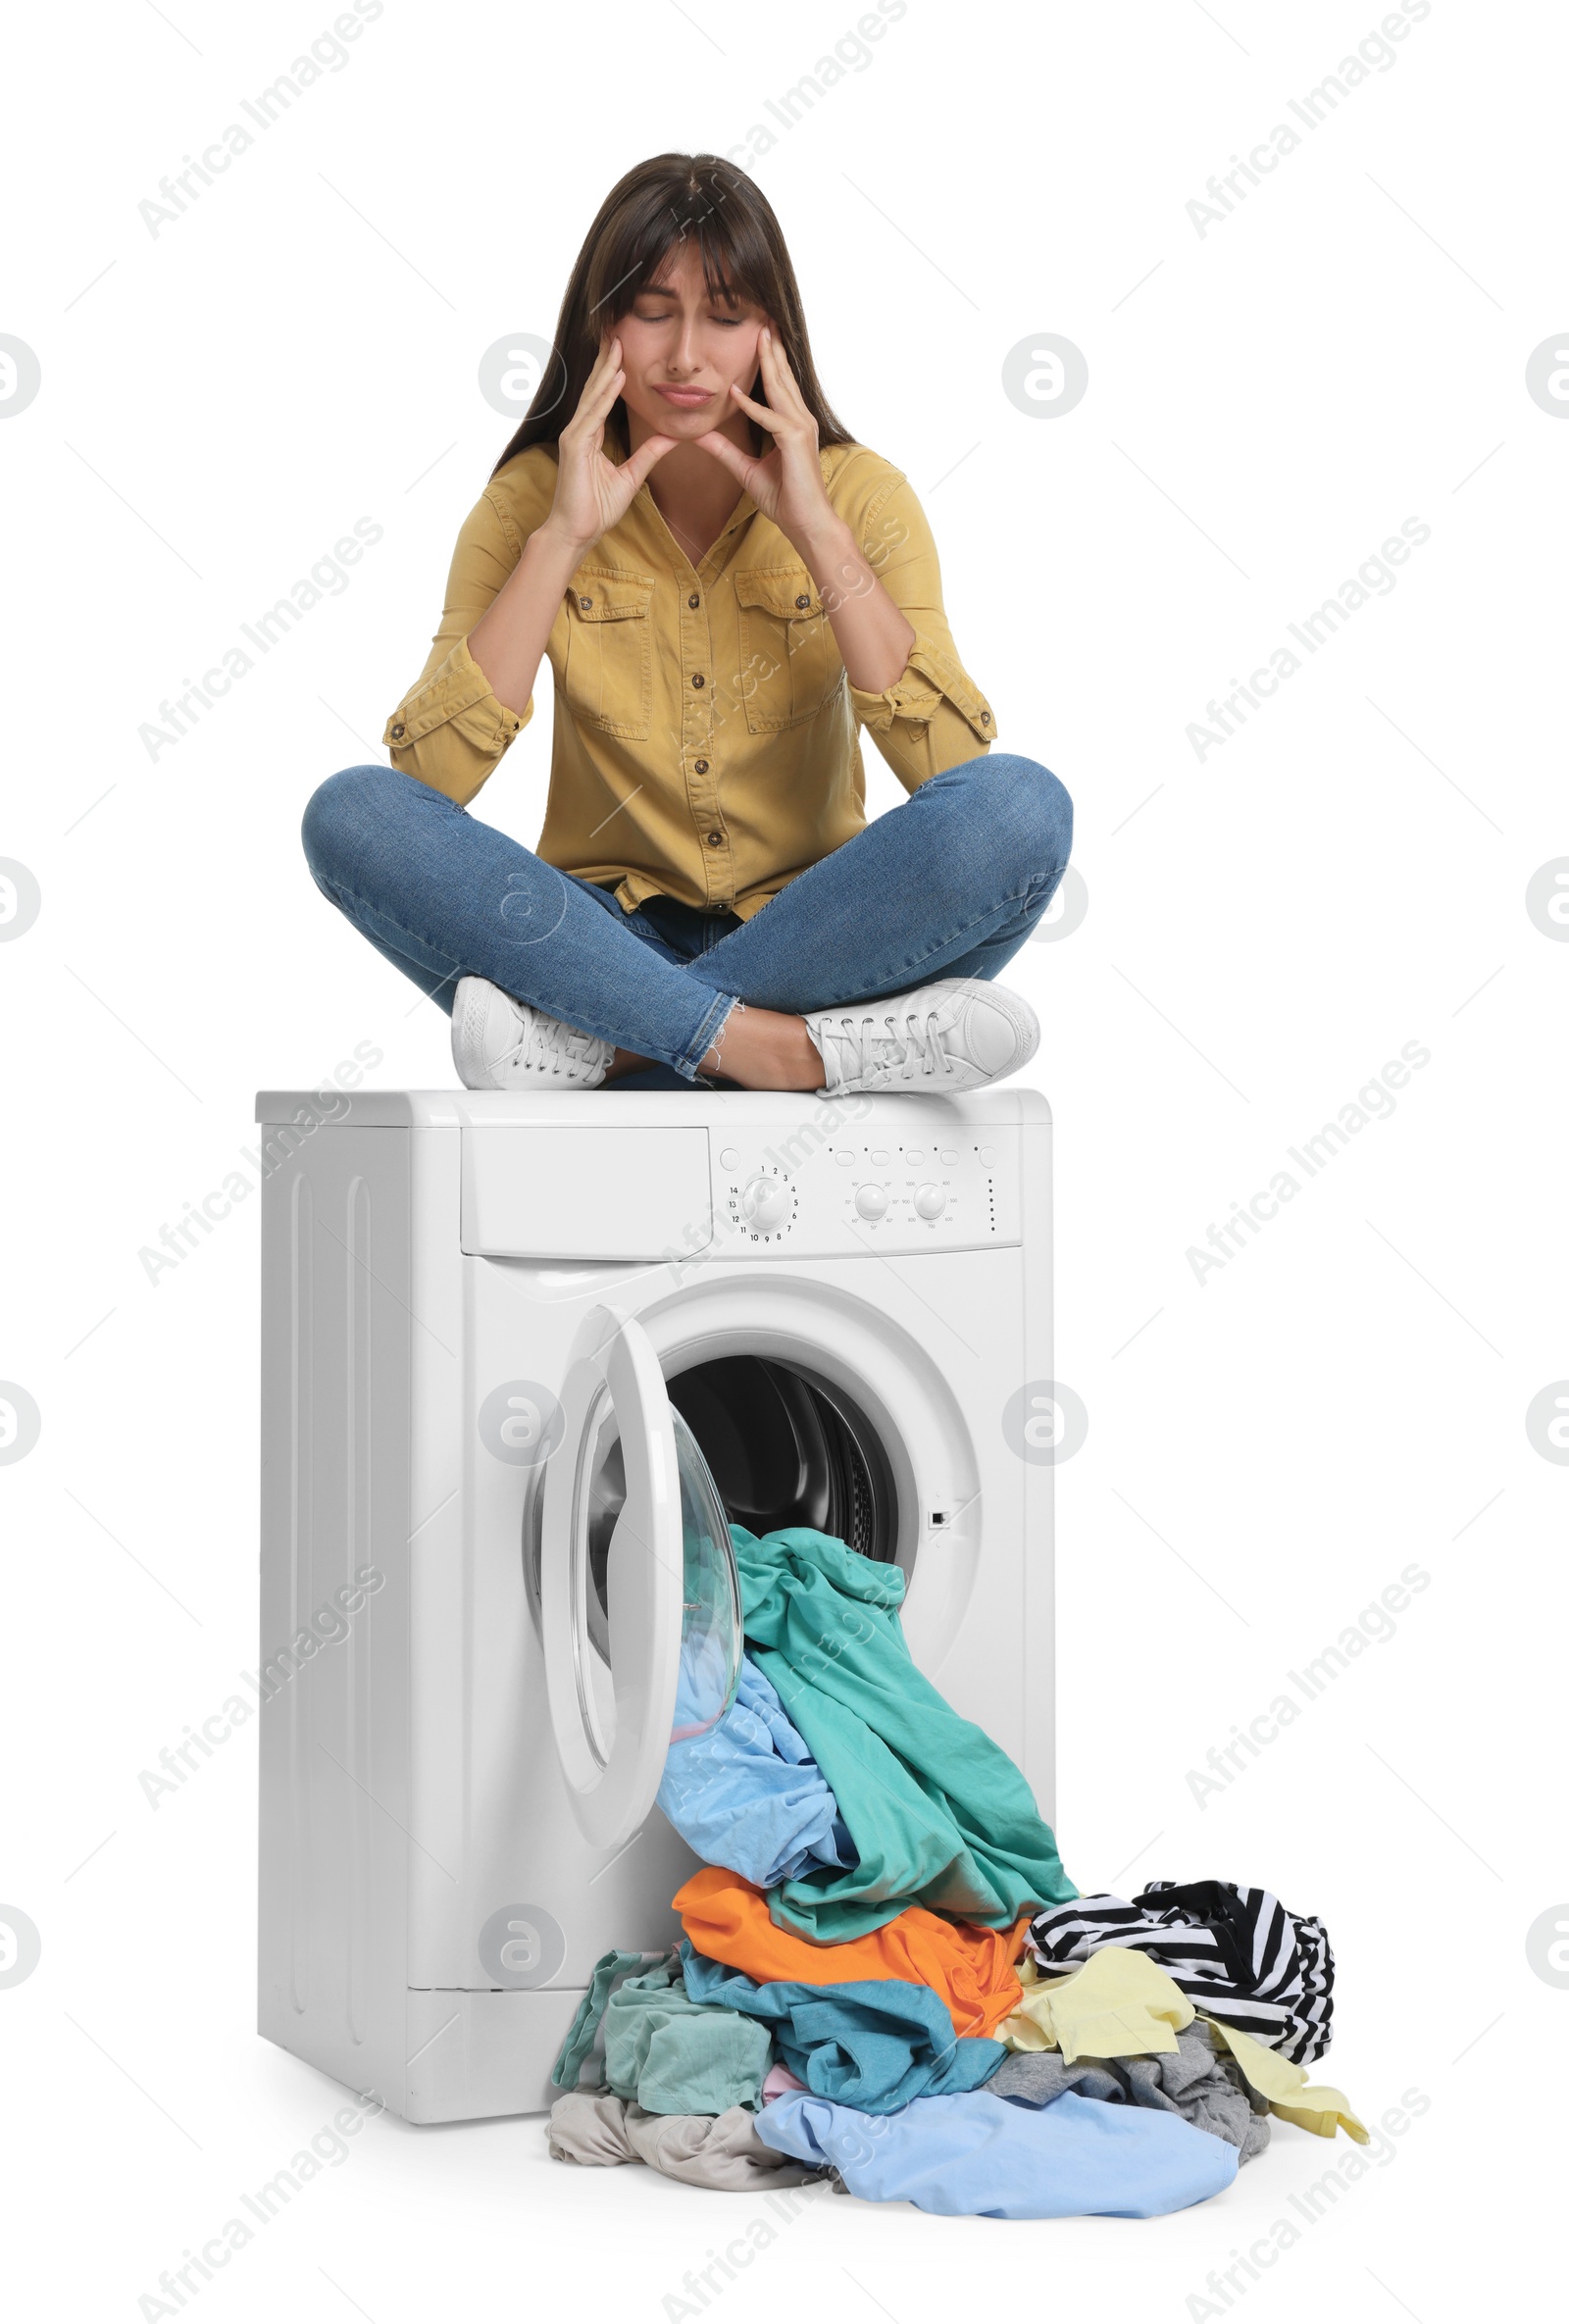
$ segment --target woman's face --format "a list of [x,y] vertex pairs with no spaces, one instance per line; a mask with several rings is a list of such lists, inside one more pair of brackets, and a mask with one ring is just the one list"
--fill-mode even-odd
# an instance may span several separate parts
[[620,336],[625,379],[622,394],[630,412],[643,423],[643,429],[687,441],[722,427],[744,443],[749,423],[728,390],[733,381],[751,395],[759,374],[758,334],[767,319],[761,309],[744,302],[733,307],[709,299],[696,247],[689,242],[678,246],[661,274],[658,287],[642,290],[609,336]]

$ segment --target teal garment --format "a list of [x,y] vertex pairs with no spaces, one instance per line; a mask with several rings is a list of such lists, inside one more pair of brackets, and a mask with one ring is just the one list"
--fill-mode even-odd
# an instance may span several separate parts
[[550,2077],[557,2089],[596,2091],[605,2087],[603,2022],[606,2006],[612,1993],[631,1976],[650,1970],[673,1957],[670,1952],[611,1950],[594,1965],[589,1988],[576,2013]]
[[920,2097],[967,2092],[991,2079],[1009,2054],[997,2041],[955,2036],[947,2004],[931,1989],[894,1978],[823,1986],[755,1980],[702,1956],[684,1939],[679,1946],[688,1997],[748,2014],[772,2026],[780,2059],[814,2094],[872,2114],[890,2114]]
[[1041,1898],[1064,1903],[1078,1896],[1021,1773],[983,1730],[956,1714],[912,1661],[898,1617],[904,1575],[810,1528],[786,1528],[760,1539],[732,1525],[748,1649],[823,1772],[860,1858],[850,1870],[825,1866],[784,1883],[768,1895],[774,1923],[819,1944],[841,1943],[872,1932],[914,1903],[987,1927],[1008,1927]]
[[771,2038],[767,2026],[728,2008],[701,2005],[687,1998],[679,1956],[674,1952],[644,1975],[625,1978],[610,1995],[604,2013],[605,2080],[611,2093],[658,2114],[717,2116],[737,2105],[757,2109],[771,2055]]

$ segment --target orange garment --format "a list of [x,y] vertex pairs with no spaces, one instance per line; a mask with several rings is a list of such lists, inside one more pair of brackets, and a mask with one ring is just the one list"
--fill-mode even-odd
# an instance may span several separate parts
[[697,1872],[672,1900],[693,1948],[763,1983],[779,1981],[825,1985],[892,1978],[931,1988],[946,2002],[959,2036],[987,2036],[1019,2006],[1023,1990],[1012,1965],[1020,1958],[1031,1916],[1027,1913],[1012,1930],[991,1930],[949,1920],[921,1906],[910,1906],[875,1931],[845,1943],[819,1945],[775,1925],[769,1914],[766,1894],[730,1870],[710,1865]]

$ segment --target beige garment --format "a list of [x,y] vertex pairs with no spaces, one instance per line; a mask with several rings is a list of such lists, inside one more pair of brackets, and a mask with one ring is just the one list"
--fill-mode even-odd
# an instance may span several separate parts
[[818,2176],[817,2170],[767,2147],[756,2135],[754,2114],[736,2105],[718,2116],[658,2115],[611,2095],[577,2092],[556,2099],[547,2124],[548,2148],[555,2159],[604,2166],[640,2160],[670,2177],[703,2188],[742,2192],[799,2184]]
[[1341,2127],[1357,2143],[1367,2144],[1369,2135],[1343,2094],[1333,2087],[1309,2085],[1306,2070],[1207,2012],[1198,2012],[1170,1976],[1147,1955],[1134,1948],[1104,1947],[1068,1976],[1044,1978],[1028,1958],[1018,1965],[1023,1996],[1019,2008],[996,2028],[995,2038],[1018,2052],[1058,2048],[1068,2065],[1082,2058],[1113,2058],[1176,2051],[1178,2034],[1199,2015],[1207,2023],[1215,2049],[1231,2053],[1249,2087],[1268,2102],[1271,2112],[1321,2137],[1333,2138]]

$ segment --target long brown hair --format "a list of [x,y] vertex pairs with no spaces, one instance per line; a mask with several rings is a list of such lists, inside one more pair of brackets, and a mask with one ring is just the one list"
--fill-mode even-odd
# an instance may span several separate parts
[[[709,296],[732,306],[748,299],[768,315],[806,404],[818,422],[820,447],[854,441],[826,399],[815,371],[797,281],[777,216],[754,180],[715,155],[671,153],[650,158],[629,171],[607,195],[582,243],[565,290],[548,368],[519,428],[496,464],[496,470],[535,443],[555,446],[562,427],[572,418],[598,353],[601,332],[613,327],[655,280],[674,247],[695,236]],[[629,435],[625,402],[618,397],[611,416],[624,441]],[[752,399],[767,403],[766,390],[760,378]]]

